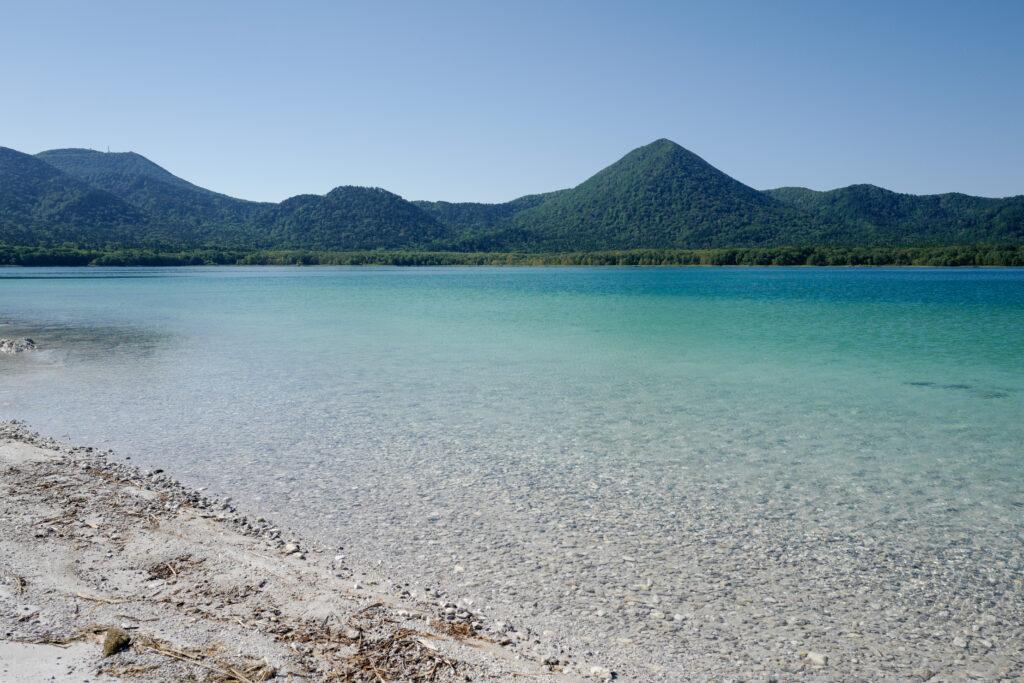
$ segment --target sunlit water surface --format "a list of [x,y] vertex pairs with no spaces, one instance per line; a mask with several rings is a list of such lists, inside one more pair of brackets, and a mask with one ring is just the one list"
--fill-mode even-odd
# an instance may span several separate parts
[[[377,557],[414,578],[443,581],[453,563],[464,567],[457,579],[484,592],[560,572],[569,584],[621,583],[669,575],[679,562],[699,507],[714,506],[750,523],[723,523],[722,529],[754,528],[766,518],[791,519],[793,536],[810,531],[871,537],[872,529],[899,528],[908,545],[928,553],[957,539],[983,546],[995,561],[1019,563],[1024,518],[1024,272],[1018,270],[894,269],[170,268],[166,269],[5,269],[0,272],[0,337],[33,336],[39,352],[0,357],[0,417],[23,419],[44,433],[115,450],[137,464],[163,468],[185,481],[235,496],[242,508],[311,530],[367,560]],[[627,563],[621,571],[582,558],[595,543]],[[667,602],[686,601],[670,584],[661,588]]]

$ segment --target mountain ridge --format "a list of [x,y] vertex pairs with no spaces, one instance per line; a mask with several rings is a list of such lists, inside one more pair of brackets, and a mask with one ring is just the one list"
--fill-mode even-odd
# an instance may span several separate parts
[[103,246],[132,240],[131,228],[148,227],[148,217],[108,192],[66,175],[40,159],[5,147],[0,147],[0,237],[7,237],[3,241],[53,244],[79,239],[82,229],[90,229],[90,238],[82,241],[89,246]]
[[1024,243],[1024,194],[999,200],[948,192],[942,195],[905,195],[864,183],[822,192],[793,186],[759,191],[736,180],[692,152],[663,137],[633,150],[573,188],[526,196],[498,204],[434,201],[408,201],[384,189],[342,185],[323,195],[298,195],[279,203],[255,202],[231,197],[194,185],[135,152],[108,153],[78,148],[48,150],[33,156],[0,147],[0,244],[104,244],[131,247],[165,245],[193,248],[362,250],[381,249],[568,252],[619,249],[689,249],[800,246],[921,246],[961,243]]

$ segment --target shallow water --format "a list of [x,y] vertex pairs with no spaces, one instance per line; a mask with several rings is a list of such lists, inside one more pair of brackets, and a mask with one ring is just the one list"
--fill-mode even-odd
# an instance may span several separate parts
[[682,648],[676,631],[651,622],[650,613],[683,614],[683,628],[712,603],[723,613],[777,586],[782,600],[794,574],[816,591],[835,590],[839,564],[863,574],[864,600],[882,599],[895,581],[923,581],[923,598],[940,605],[996,587],[1016,610],[1024,528],[1024,270],[784,269],[191,268],[187,269],[5,269],[0,272],[0,337],[31,336],[42,351],[0,358],[0,417],[22,419],[43,432],[118,451],[138,464],[163,467],[181,479],[235,495],[243,508],[316,531],[358,559],[386,558],[384,568],[427,584],[452,586],[481,602],[506,600],[527,617],[605,637]]

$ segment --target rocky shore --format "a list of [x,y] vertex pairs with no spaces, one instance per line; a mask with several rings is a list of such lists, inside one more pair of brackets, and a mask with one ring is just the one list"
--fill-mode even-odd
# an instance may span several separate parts
[[[398,561],[410,549],[384,545],[401,535],[381,531],[393,523],[394,500],[383,498],[345,516],[346,548],[241,513],[234,502],[183,486],[158,469],[142,470],[116,461],[114,454],[69,445],[35,434],[19,422],[0,424],[0,681],[247,681],[528,680],[749,681],[753,682],[874,680],[953,681],[1024,680],[1020,537],[1011,518],[1000,535],[949,528],[943,539],[911,533],[920,521],[876,515],[869,531],[854,524],[865,513],[843,491],[809,486],[805,502],[796,487],[737,506],[731,489],[706,490],[703,495],[650,500],[628,529],[643,533],[616,532],[615,521],[630,511],[620,495],[614,518],[577,527],[566,511],[565,494],[535,498],[530,512],[538,530],[558,529],[546,545],[520,546],[494,538],[491,549],[475,547],[455,517],[434,523],[409,500],[402,509],[427,521],[404,536],[418,554],[419,576]],[[619,539],[659,539],[643,547],[618,546]],[[650,509],[671,510],[679,519],[659,520]],[[586,543],[586,534],[606,533],[603,544]],[[673,558],[669,570],[657,553],[665,546]],[[455,487],[472,473],[449,472]]]
[[36,434],[19,422],[0,422],[0,651],[0,681],[246,681],[285,680],[324,681],[601,680],[615,677],[603,663],[578,661],[571,654],[555,651],[528,628],[495,621],[471,606],[452,602],[437,590],[412,588],[347,567],[342,549],[325,547],[262,519],[241,515],[229,499],[211,499],[174,481],[159,470],[145,471],[110,461],[108,453],[68,445]]

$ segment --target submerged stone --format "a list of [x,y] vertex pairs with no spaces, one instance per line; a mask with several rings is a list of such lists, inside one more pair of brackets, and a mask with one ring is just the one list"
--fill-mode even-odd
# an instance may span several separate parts
[[37,348],[35,342],[30,338],[14,339],[0,338],[0,353],[12,354],[35,350]]

